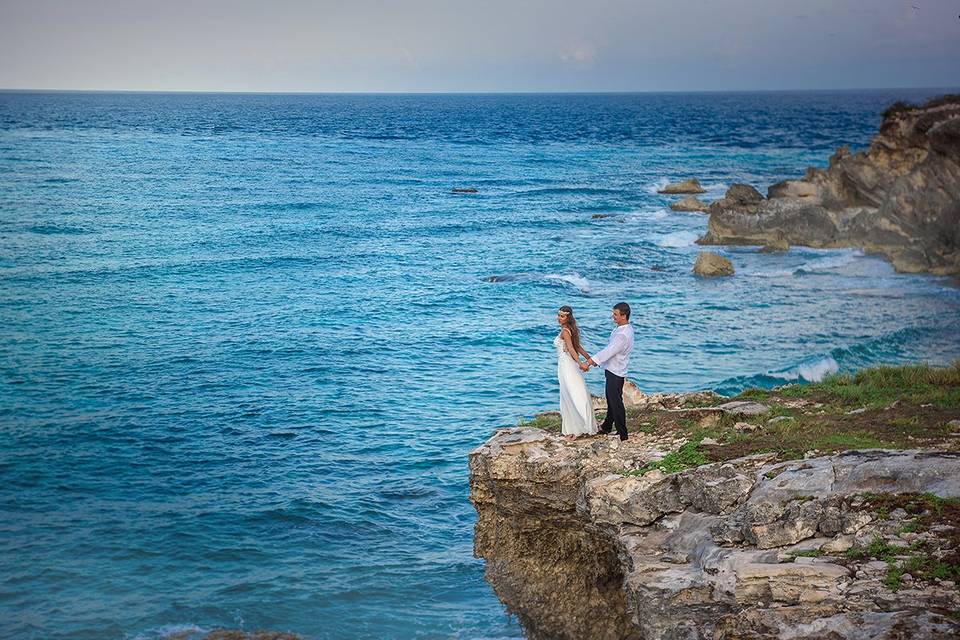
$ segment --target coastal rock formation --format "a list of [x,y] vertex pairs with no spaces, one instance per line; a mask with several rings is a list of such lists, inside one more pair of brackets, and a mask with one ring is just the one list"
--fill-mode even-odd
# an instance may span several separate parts
[[672,195],[683,194],[699,194],[707,192],[701,186],[698,179],[694,178],[675,183],[672,183],[657,191],[660,194]]
[[780,239],[776,239],[764,245],[759,251],[762,253],[779,253],[789,251],[789,244],[786,240]]
[[701,251],[698,255],[692,272],[700,276],[709,277],[733,275],[735,271],[731,261],[724,257],[711,252]]
[[701,200],[695,196],[691,195],[679,201],[670,204],[669,206],[671,210],[681,212],[707,212],[709,208],[709,204]]
[[[949,638],[960,634],[960,622],[948,615],[960,607],[960,593],[952,579],[924,584],[897,574],[899,589],[890,589],[890,565],[853,552],[873,544],[892,556],[928,544],[951,526],[934,526],[927,532],[905,533],[903,509],[867,509],[870,495],[912,492],[928,500],[960,495],[960,453],[940,451],[852,451],[810,459],[778,462],[775,454],[758,454],[669,474],[641,469],[677,444],[636,437],[625,442],[601,437],[568,442],[537,428],[503,429],[470,454],[471,499],[478,512],[474,552],[486,560],[486,577],[500,598],[519,619],[531,639],[789,639]],[[931,556],[957,550],[938,548]]]
[[711,204],[708,231],[699,244],[759,244],[785,243],[816,247],[856,247],[887,257],[899,272],[929,272],[943,275],[960,273],[960,96],[946,96],[916,107],[898,103],[886,111],[882,125],[867,151],[852,154],[844,146],[831,157],[827,169],[809,168],[804,179],[783,181],[770,187],[766,198],[747,185],[732,184],[725,197]]
[[[626,378],[623,388],[623,399],[625,408],[631,408],[646,407],[650,400],[650,396],[648,396],[632,381]],[[594,396],[592,397],[594,409],[606,409],[606,398]]]

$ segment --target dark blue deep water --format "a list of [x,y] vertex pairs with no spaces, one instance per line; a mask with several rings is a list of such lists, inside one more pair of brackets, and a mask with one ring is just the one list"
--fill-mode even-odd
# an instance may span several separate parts
[[[631,374],[646,391],[769,385],[882,363],[952,360],[960,355],[960,293],[946,279],[896,274],[884,261],[856,252],[795,249],[784,255],[763,255],[745,247],[726,250],[739,271],[734,278],[705,282],[689,275],[706,216],[668,212],[655,188],[669,180],[698,176],[715,198],[734,180],[765,187],[825,162],[839,144],[863,149],[892,100],[919,100],[939,90],[831,93],[578,95],[215,95],[0,93],[0,637],[39,639],[155,638],[174,631],[220,626],[287,630],[312,638],[515,638],[521,634],[483,580],[483,563],[473,558],[466,455],[494,429],[557,403],[553,311],[563,303],[575,307],[592,351],[608,332],[608,308],[622,298],[633,304],[638,339]],[[452,195],[452,187],[476,187],[476,195]],[[602,379],[593,372],[588,383],[599,393]]]

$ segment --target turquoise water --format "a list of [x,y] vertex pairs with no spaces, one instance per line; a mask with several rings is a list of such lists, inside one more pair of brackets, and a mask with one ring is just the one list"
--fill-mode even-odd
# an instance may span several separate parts
[[[669,212],[655,188],[669,180],[698,176],[715,198],[734,180],[765,186],[825,162],[837,145],[866,146],[886,105],[897,99],[917,100],[942,91],[736,94],[355,96],[0,93],[0,638],[155,638],[171,631],[221,626],[286,630],[312,638],[517,638],[521,633],[482,578],[483,563],[473,558],[466,455],[493,430],[558,402],[552,341],[556,306],[570,303],[580,319],[588,351],[603,346],[613,302],[630,301],[638,334],[631,376],[647,391],[714,388],[729,392],[876,364],[960,358],[960,291],[945,279],[896,274],[884,261],[857,252],[793,249],[783,256],[729,248],[738,276],[709,282],[689,274],[707,217]],[[587,383],[600,394],[603,378],[594,372]],[[476,195],[451,194],[452,187],[476,187]]]

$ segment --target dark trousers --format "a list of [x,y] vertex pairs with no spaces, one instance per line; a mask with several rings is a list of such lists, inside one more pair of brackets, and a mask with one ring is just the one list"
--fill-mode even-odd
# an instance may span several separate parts
[[622,395],[625,378],[614,374],[605,369],[605,392],[607,404],[607,412],[604,420],[600,427],[602,431],[609,433],[614,424],[620,439],[625,441],[628,437],[626,426],[626,413]]

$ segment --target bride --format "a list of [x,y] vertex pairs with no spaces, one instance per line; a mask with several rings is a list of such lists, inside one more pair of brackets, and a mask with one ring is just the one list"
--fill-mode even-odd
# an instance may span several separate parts
[[592,404],[592,400],[585,383],[580,366],[580,354],[589,360],[589,355],[581,346],[579,329],[570,306],[562,306],[558,311],[557,320],[562,329],[554,341],[558,356],[558,375],[560,390],[560,406],[562,422],[562,434],[568,439],[574,439],[578,436],[595,434],[598,430]]

